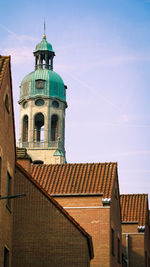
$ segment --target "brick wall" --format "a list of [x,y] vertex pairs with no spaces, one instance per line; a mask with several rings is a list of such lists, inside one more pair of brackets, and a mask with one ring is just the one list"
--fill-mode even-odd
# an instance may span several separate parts
[[[138,233],[137,226],[138,228],[138,224],[122,224],[122,241],[123,251],[126,256],[126,251],[127,245],[126,236],[128,233],[128,238],[129,256],[129,266],[132,267],[144,267],[146,266],[145,262],[145,252],[147,252],[147,257],[148,255],[148,251],[149,249],[146,241],[145,240],[146,236],[146,232],[140,233]],[[148,264],[147,266],[148,267]]]
[[[116,179],[113,190],[112,195],[111,202],[110,217],[110,221],[111,229],[115,230],[114,231],[114,254],[110,253],[111,257],[111,265],[109,266],[121,266],[122,258],[122,245],[121,247],[122,240],[122,236],[121,221],[120,204],[119,192],[119,188],[117,179]],[[118,246],[120,242],[120,249]],[[118,239],[120,240],[118,243]],[[118,252],[120,251],[120,253]],[[119,253],[119,256],[118,254]]]
[[[15,158],[15,146],[14,141],[13,122],[12,103],[11,94],[11,90],[10,75],[9,68],[7,68],[0,90],[0,146],[1,168],[1,179],[0,183],[1,193],[0,191],[1,196],[6,196],[7,192],[7,173],[8,171],[11,177],[12,186],[11,193],[13,193],[14,174]],[[11,265],[11,261],[12,241],[12,218],[13,204],[13,200],[11,200],[11,212],[6,206],[6,200],[0,200],[0,266],[4,266],[4,246],[9,250],[10,258],[10,267]],[[8,95],[9,107],[9,113],[5,106],[5,100],[6,94]]]
[[[111,219],[114,224],[114,228],[119,236],[121,236],[121,232],[120,221],[118,221],[118,217],[120,216],[120,211],[115,211],[116,207],[115,205],[112,205],[112,213],[109,206],[103,207],[102,204],[102,196],[83,196],[69,197],[66,196],[62,197],[55,197],[56,200],[68,211],[70,215],[74,217],[92,237],[93,241],[94,251],[94,258],[91,262],[91,267],[105,267],[112,266],[116,267],[122,265],[117,262],[116,257],[114,261],[112,261],[111,257],[111,244],[110,240],[111,230]],[[119,212],[119,215],[115,215],[118,214]]]
[[60,267],[80,266],[82,267],[90,265],[88,244],[87,242],[87,238],[55,207],[45,195],[21,173],[17,169],[15,179],[15,193],[27,193],[26,197],[14,200],[14,211],[13,244],[13,248],[12,267],[28,267],[32,266],[41,267]]

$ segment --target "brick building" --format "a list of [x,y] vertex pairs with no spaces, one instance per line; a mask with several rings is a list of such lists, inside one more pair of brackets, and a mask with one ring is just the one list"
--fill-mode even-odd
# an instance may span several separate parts
[[[13,194],[13,190],[15,169],[15,147],[14,120],[13,110],[12,93],[11,66],[10,65],[10,57],[0,56],[0,130],[0,189],[0,193],[1,197],[5,197],[9,195]],[[0,202],[0,266],[9,266],[9,260],[11,263],[12,249],[12,230],[13,208],[13,202],[9,199],[1,199]]]
[[123,253],[125,257],[126,261],[126,265],[124,266],[137,267],[149,267],[150,265],[150,227],[149,220],[148,199],[148,195],[146,194],[129,194],[127,195],[121,195],[120,198],[121,209],[122,223],[122,241]]
[[[119,191],[117,169],[117,163],[104,163],[98,164],[94,163],[92,164],[73,164],[51,165],[41,165],[31,164],[30,171],[31,175],[37,183],[39,183],[42,188],[46,190],[48,194],[52,196],[68,211],[70,215],[74,217],[86,230],[92,236],[94,249],[94,258],[91,263],[91,265],[96,267],[101,266],[121,266],[121,221],[120,212]],[[29,164],[28,166],[28,172],[29,170]]]

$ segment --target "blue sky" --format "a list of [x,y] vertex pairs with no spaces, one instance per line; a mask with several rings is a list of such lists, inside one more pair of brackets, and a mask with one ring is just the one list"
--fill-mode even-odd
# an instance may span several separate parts
[[99,162],[118,161],[120,189],[122,193],[150,193],[150,103],[150,0],[82,0],[70,1],[66,0],[44,1],[33,0],[19,1],[0,0],[1,17],[0,22],[0,54],[12,56],[12,68],[14,103],[15,107],[16,135],[18,140],[19,122],[19,106],[17,102],[19,98],[19,86],[23,77],[34,69],[34,61],[33,52],[36,44],[42,40],[44,16],[46,20],[46,30],[47,40],[51,43],[56,54],[54,61],[54,70],[59,73],[68,87],[67,96],[68,108],[66,114],[66,153],[68,162]]

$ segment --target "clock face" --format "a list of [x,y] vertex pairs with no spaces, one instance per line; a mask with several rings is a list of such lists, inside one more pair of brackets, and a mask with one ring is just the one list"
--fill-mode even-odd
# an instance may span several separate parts
[[45,81],[43,80],[38,79],[40,80],[36,80],[36,88],[39,89],[43,89],[44,87]]

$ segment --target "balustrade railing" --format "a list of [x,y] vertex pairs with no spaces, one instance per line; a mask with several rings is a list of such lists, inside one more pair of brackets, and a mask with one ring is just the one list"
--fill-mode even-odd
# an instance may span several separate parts
[[63,143],[59,140],[57,141],[51,141],[47,142],[43,141],[31,142],[20,142],[18,143],[19,147],[26,148],[34,149],[35,147],[35,149],[38,148],[44,149],[45,147],[45,149],[48,148],[57,148],[62,150],[63,148]]

